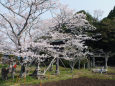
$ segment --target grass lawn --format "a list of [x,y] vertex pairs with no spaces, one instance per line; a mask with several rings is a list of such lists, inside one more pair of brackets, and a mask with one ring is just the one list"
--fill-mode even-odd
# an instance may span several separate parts
[[[18,76],[20,72],[20,66],[18,66],[16,70],[15,78],[13,81],[10,77],[11,76],[9,73],[8,77],[9,76],[9,79],[5,81],[2,81],[1,78],[1,73],[0,76],[0,86],[17,86],[26,85],[28,86],[28,84],[39,84],[40,82],[44,83],[46,82],[50,82],[54,81],[63,80],[75,78],[84,77],[92,78],[105,79],[115,80],[115,75],[113,75],[115,72],[115,67],[109,67],[108,70],[108,74],[103,74],[95,73],[91,73],[93,72],[87,69],[83,69],[77,70],[79,69],[74,69],[73,73],[70,72],[70,68],[66,68],[60,67],[60,75],[55,75],[55,65],[53,68],[54,71],[50,72],[47,72],[46,74],[46,78],[42,80],[39,80],[34,77],[30,76],[28,76],[25,78],[18,78]],[[35,67],[33,66],[34,67],[30,67],[29,70],[32,70],[27,74],[30,74],[34,71]],[[44,69],[43,67],[42,69]]]

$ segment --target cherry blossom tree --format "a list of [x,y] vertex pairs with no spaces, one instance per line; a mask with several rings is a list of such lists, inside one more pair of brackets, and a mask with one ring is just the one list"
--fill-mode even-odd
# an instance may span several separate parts
[[0,16],[1,22],[0,20],[0,25],[2,29],[0,30],[5,33],[6,33],[7,36],[14,45],[17,48],[15,48],[18,53],[22,53],[22,45],[25,39],[25,36],[29,33],[27,32],[31,33],[29,31],[34,29],[37,28],[38,28],[37,25],[38,24],[40,20],[40,16],[44,13],[51,9],[55,7],[55,3],[56,4],[54,0],[23,0],[25,1],[21,0],[0,0],[0,3],[1,7],[7,11],[3,12],[5,11],[0,12]]
[[[67,59],[71,61],[75,61],[76,57],[80,59],[82,58],[80,57],[85,57],[86,53],[83,53],[83,50],[86,48],[88,48],[84,46],[84,42],[82,42],[86,39],[90,39],[89,38],[86,34],[85,32],[86,30],[90,30],[95,29],[92,25],[90,25],[88,21],[86,19],[86,15],[82,13],[76,13],[72,10],[70,9],[66,6],[61,6],[60,4],[59,12],[57,13],[54,12],[54,16],[55,15],[53,19],[54,22],[53,22],[55,26],[53,26],[54,30],[55,31],[50,33],[52,33],[52,39],[56,40],[57,39],[62,39],[62,40],[66,39],[68,41],[66,42],[64,47],[66,48],[67,47],[71,48],[67,50],[63,50],[65,51],[61,53],[64,53],[61,55],[65,54],[65,59]],[[71,66],[73,70],[73,68],[75,66]],[[59,61],[58,59],[57,64],[59,64],[58,60]],[[70,55],[73,54],[73,56]],[[55,68],[57,69],[59,68]],[[58,71],[60,70],[56,70]],[[70,58],[67,58],[68,57]]]

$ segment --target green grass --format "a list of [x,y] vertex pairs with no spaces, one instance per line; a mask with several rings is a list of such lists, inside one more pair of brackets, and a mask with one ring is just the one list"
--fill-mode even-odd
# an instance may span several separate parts
[[5,67],[5,68],[9,66],[6,64],[2,65],[4,64],[0,64],[0,69],[4,67]]
[[[16,70],[16,73],[15,78],[13,81],[10,77],[10,73],[8,76],[9,76],[9,79],[5,81],[2,81],[1,78],[1,73],[0,76],[0,86],[20,86],[20,84],[27,84],[25,85],[32,84],[39,84],[40,82],[41,81],[42,81],[42,83],[55,81],[62,80],[70,79],[75,78],[84,77],[93,78],[102,79],[106,79],[115,80],[115,75],[109,75],[105,74],[93,73],[89,70],[87,69],[83,69],[77,70],[79,69],[74,69],[73,73],[69,72],[71,71],[70,68],[66,68],[66,69],[62,67],[60,67],[60,75],[55,75],[55,67],[54,65],[53,68],[54,71],[50,72],[48,71],[46,74],[46,78],[42,80],[40,80],[39,80],[34,77],[28,76],[25,78],[17,78],[18,74],[19,76],[20,70],[20,66],[18,66]],[[115,68],[109,67],[108,71],[110,72],[108,73],[115,73]],[[30,74],[34,71],[35,67],[33,66],[28,69],[32,71],[29,71],[29,75]],[[42,70],[44,69],[43,67]]]

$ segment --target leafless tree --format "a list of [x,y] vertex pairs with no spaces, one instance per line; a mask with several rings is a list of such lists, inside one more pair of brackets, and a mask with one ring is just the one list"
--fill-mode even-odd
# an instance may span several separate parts
[[100,10],[94,10],[94,15],[95,19],[100,20],[103,15],[104,11],[103,11],[99,9]]

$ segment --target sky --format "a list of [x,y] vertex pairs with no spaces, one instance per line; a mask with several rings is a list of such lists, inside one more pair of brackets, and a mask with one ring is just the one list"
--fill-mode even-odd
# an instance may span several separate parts
[[102,10],[103,11],[103,15],[102,18],[107,16],[110,11],[112,10],[115,5],[115,0],[60,0],[63,4],[67,4],[69,8],[71,8],[75,10],[76,12],[80,10],[84,10],[92,14],[93,16],[94,14],[94,10]]
[[[81,10],[84,10],[90,13],[90,15],[91,13],[93,17],[94,13],[94,10],[99,10],[103,11],[103,15],[101,19],[107,16],[111,10],[112,10],[115,5],[115,0],[58,0],[62,2],[61,3],[68,5],[69,8],[73,9],[77,12]],[[45,18],[51,17],[50,13],[49,15],[45,16],[47,15],[43,15],[43,19],[47,19]],[[7,10],[3,9],[0,5],[0,13],[1,11],[5,11]]]

